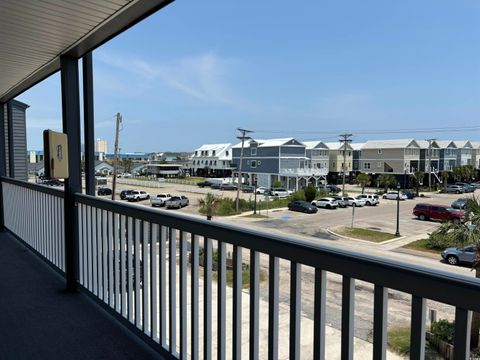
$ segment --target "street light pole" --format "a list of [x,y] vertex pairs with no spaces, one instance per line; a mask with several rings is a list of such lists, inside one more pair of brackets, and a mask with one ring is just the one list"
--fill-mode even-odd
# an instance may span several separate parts
[[254,185],[254,214],[257,214],[257,180],[255,176]]
[[399,227],[399,216],[400,198],[400,185],[401,184],[397,183],[397,214],[396,231],[395,236],[399,237],[400,236]]

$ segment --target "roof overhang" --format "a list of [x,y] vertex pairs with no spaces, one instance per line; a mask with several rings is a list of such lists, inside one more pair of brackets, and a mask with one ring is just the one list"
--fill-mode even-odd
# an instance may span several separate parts
[[79,2],[72,0],[29,1],[3,0],[0,3],[0,103],[4,103],[12,99],[60,69],[60,56],[67,55],[78,58],[88,53],[145,18],[172,2],[174,0],[97,0],[93,2]]

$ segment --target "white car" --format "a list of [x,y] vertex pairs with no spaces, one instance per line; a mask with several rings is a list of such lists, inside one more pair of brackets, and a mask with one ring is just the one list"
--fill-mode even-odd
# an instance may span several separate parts
[[356,199],[360,199],[364,200],[366,205],[369,206],[374,206],[378,204],[379,204],[379,196],[377,195],[365,194],[361,194],[356,197]]
[[151,198],[151,206],[153,207],[160,206],[160,207],[165,205],[166,201],[170,199],[171,197],[171,195],[166,193],[160,193],[155,197]]
[[286,189],[282,188],[272,188],[271,193],[271,195],[280,198],[286,198],[289,196],[289,192]]
[[266,190],[267,192],[269,189],[265,187],[259,187],[257,188],[256,189],[256,193],[259,194],[264,194]]
[[130,202],[134,201],[138,201],[145,200],[150,198],[150,196],[147,192],[143,191],[133,190],[133,191],[126,195],[126,199]]
[[405,194],[401,193],[399,194],[395,191],[390,191],[388,192],[381,197],[384,199],[397,200],[398,197],[401,200],[406,200],[407,198],[407,196]]
[[325,208],[330,209],[335,209],[338,207],[338,203],[334,198],[328,197],[327,198],[323,198],[314,200],[311,202],[311,204],[317,207]]
[[349,206],[358,207],[362,207],[366,205],[365,200],[352,197],[343,197],[343,201]]

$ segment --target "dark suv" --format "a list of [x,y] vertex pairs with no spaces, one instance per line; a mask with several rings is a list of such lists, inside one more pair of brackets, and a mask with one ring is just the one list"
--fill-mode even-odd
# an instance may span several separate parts
[[120,192],[120,196],[121,200],[125,200],[127,199],[127,195],[128,195],[132,194],[133,190],[124,190]]
[[456,224],[460,224],[460,223],[465,221],[465,216],[464,212],[460,211],[444,205],[418,204],[417,204],[413,210],[413,215],[417,216],[421,220],[432,220],[451,221]]

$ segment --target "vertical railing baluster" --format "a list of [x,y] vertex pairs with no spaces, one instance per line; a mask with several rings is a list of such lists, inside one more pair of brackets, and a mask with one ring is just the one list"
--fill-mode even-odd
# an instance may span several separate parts
[[109,257],[110,247],[110,232],[111,230],[109,218],[111,213],[104,210],[102,212],[102,229],[101,248],[102,254],[101,258],[102,264],[102,279],[101,285],[103,292],[103,300],[107,305],[109,302],[109,286],[108,288],[109,280],[109,263],[110,255]]
[[470,357],[470,331],[471,327],[472,315],[471,311],[457,307],[456,306],[455,313],[455,322],[454,345],[454,360],[468,360]]
[[93,291],[94,295],[99,296],[98,291],[98,276],[99,272],[98,263],[99,259],[98,248],[98,243],[100,240],[101,231],[100,210],[96,208],[92,207],[92,214],[93,226],[94,233],[92,247],[92,273]]
[[142,329],[141,316],[140,286],[141,282],[140,263],[141,252],[140,247],[140,231],[142,228],[142,223],[140,220],[134,219],[134,247],[135,271],[134,269],[135,275],[135,324],[138,328]]
[[199,249],[198,238],[195,234],[191,234],[191,342],[191,360],[197,360],[199,357],[199,288]]
[[150,330],[150,319],[149,302],[151,290],[151,282],[149,278],[150,261],[149,260],[149,233],[150,223],[144,221],[141,231],[142,233],[142,249],[143,269],[142,273],[143,281],[142,291],[143,305],[142,307],[143,309],[142,315],[143,333],[148,334]]
[[187,235],[184,231],[180,231],[180,279],[180,314],[180,354],[179,358],[182,360],[187,359],[187,293]]
[[373,358],[375,359],[386,360],[387,338],[387,325],[388,321],[387,317],[388,303],[388,289],[380,285],[374,285],[374,311],[373,334]]
[[343,276],[342,283],[342,308],[341,331],[341,360],[353,360],[353,348],[354,326],[354,308],[355,286],[355,280],[347,276]]
[[120,246],[121,242],[120,236],[121,228],[120,215],[115,213],[114,214],[113,222],[114,224],[113,238],[114,258],[113,262],[114,268],[114,297],[115,301],[114,302],[115,310],[121,314],[121,299],[122,293],[120,292],[121,282],[121,277],[119,271],[119,267],[121,264],[120,255],[122,250]]
[[314,311],[314,337],[313,341],[314,351],[314,360],[325,360],[325,323],[326,317],[325,313],[326,301],[326,272],[319,268],[315,268]]
[[259,266],[259,253],[253,250],[250,250],[250,308],[249,331],[249,360],[258,360],[259,344],[259,274],[260,271]]
[[410,350],[410,359],[415,360],[423,360],[425,356],[425,331],[426,309],[426,302],[424,298],[412,295],[411,320],[411,327]]
[[160,344],[164,347],[166,347],[166,321],[167,323],[166,308],[167,304],[166,297],[166,251],[167,231],[166,227],[162,226],[161,228],[159,248],[160,252],[159,266],[160,292],[160,312],[159,316],[160,330]]
[[127,262],[126,266],[127,270],[127,286],[128,292],[127,296],[128,306],[128,319],[130,323],[134,324],[134,298],[133,279],[134,275],[133,266],[133,251],[134,251],[133,247],[134,239],[133,241],[134,227],[134,222],[132,218],[128,216],[127,221]]
[[158,275],[157,277],[158,272],[157,270],[158,264],[157,256],[158,236],[158,224],[150,224],[150,231],[151,269],[150,267],[151,275],[150,274],[152,287],[151,296],[151,336],[153,340],[158,342]]
[[271,255],[269,257],[269,288],[268,311],[268,360],[278,360],[279,318],[279,258]]
[[218,241],[217,260],[218,261],[217,266],[218,275],[217,284],[217,297],[218,295],[217,304],[217,341],[218,349],[217,353],[218,357],[218,360],[225,360],[226,356],[226,343],[225,339],[226,335],[226,244],[222,241]]
[[[83,259],[85,258],[84,247],[84,237],[85,233],[84,226],[85,223],[83,217],[83,212],[84,204],[78,204],[77,208],[78,214],[77,218],[79,223],[78,230],[79,228],[79,245],[78,243],[79,251],[78,259],[79,269],[79,280],[80,284],[84,285],[84,264]],[[55,263],[54,256],[53,247],[52,245],[52,263]],[[53,214],[50,214],[50,218],[53,218]],[[53,225],[50,227],[53,229]],[[53,224],[53,219],[51,223]],[[53,240],[51,244],[53,245]]]
[[120,217],[120,263],[119,267],[120,275],[119,273],[120,281],[120,295],[121,293],[120,302],[120,312],[125,319],[128,315],[126,296],[127,297],[126,289],[127,289],[126,285],[127,279],[126,280],[127,270],[126,255],[128,250],[126,246],[126,218],[123,214]]
[[171,355],[176,353],[176,337],[177,333],[176,322],[176,309],[177,311],[176,302],[176,230],[170,227],[169,232],[169,341],[169,347]]
[[108,303],[113,309],[115,305],[114,296],[114,259],[115,261],[114,255],[115,251],[114,244],[114,239],[115,233],[114,229],[115,225],[113,216],[113,212],[108,212],[108,226],[107,249],[108,271],[108,288],[106,283],[105,285],[108,291]]
[[92,215],[93,209],[90,205],[87,208],[87,215],[88,237],[87,249],[88,257],[87,259],[88,263],[88,290],[93,293],[93,258],[94,260],[93,253],[93,238],[94,238],[93,234],[94,230],[93,223],[93,217]]
[[300,351],[301,309],[301,264],[295,262],[291,262],[290,291],[290,334],[289,359],[300,359]]
[[211,341],[212,333],[212,328],[211,324],[212,320],[212,301],[211,303],[212,295],[212,240],[206,237],[204,239],[204,253],[203,251],[204,259],[203,261],[204,265],[204,329],[203,333],[204,351],[204,359],[211,359],[212,357]]
[[242,301],[242,270],[243,272],[242,263],[242,248],[234,244],[233,251],[233,327],[232,331],[233,335],[232,358],[235,360],[240,360],[242,357]]

